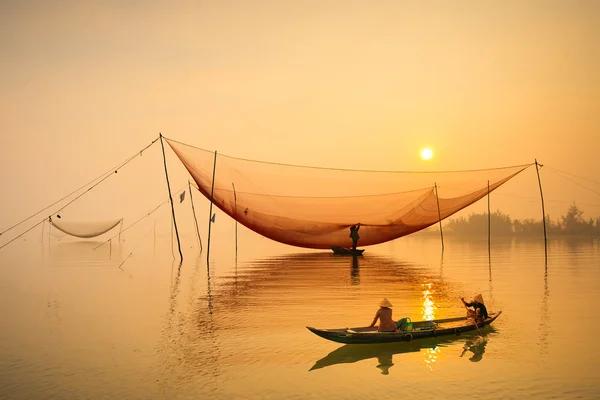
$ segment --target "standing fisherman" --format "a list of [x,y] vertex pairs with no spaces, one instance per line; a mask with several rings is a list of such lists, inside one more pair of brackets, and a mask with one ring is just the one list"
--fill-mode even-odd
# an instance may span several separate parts
[[355,251],[357,246],[357,243],[360,238],[358,232],[360,228],[361,224],[359,223],[350,227],[350,234],[349,236],[352,240],[352,250]]

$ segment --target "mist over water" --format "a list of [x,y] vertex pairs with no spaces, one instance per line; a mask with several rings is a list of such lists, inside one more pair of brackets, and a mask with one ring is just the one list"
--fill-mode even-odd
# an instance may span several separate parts
[[[173,259],[170,232],[161,230],[141,238],[129,233],[127,240],[97,247],[104,239],[96,241],[41,237],[33,235],[0,253],[1,314],[0,333],[0,397],[8,399],[35,398],[273,398],[344,398],[369,397],[396,398],[399,392],[409,396],[462,395],[467,386],[481,398],[594,398],[600,386],[598,374],[600,347],[586,335],[573,334],[583,328],[591,333],[598,325],[591,312],[572,313],[584,304],[591,305],[600,301],[600,247],[596,239],[549,241],[547,265],[542,240],[492,241],[491,255],[487,251],[487,242],[446,238],[443,256],[439,238],[406,238],[367,248],[364,256],[355,258],[283,246],[244,231],[239,237],[236,257],[234,235],[212,237],[210,264],[206,265],[206,241],[201,254],[193,236],[183,237],[184,263]],[[383,296],[392,301],[395,320],[405,316],[414,320],[460,316],[465,313],[459,298],[482,293],[489,310],[503,313],[491,327],[485,327],[483,339],[474,333],[387,345],[345,346],[324,340],[309,332],[305,327],[331,328],[369,325]]]
[[[593,240],[587,232],[578,238],[558,237],[550,226],[547,256],[541,234],[500,240],[493,224],[490,254],[486,238],[467,240],[447,236],[443,253],[439,236],[412,235],[366,249],[364,256],[355,259],[277,244],[238,226],[220,210],[209,211],[209,201],[191,188],[185,201],[179,196],[192,185],[190,174],[170,148],[162,153],[158,135],[233,158],[343,170],[416,171],[462,171],[530,164],[528,169],[452,218],[498,211],[512,218],[559,221],[574,203],[583,213],[581,224],[600,216],[599,164],[600,2],[439,2],[436,6],[394,1],[348,5],[344,2],[74,2],[62,1],[0,2],[0,115],[3,143],[0,147],[0,180],[4,195],[0,217],[0,399],[236,399],[477,398],[482,399],[599,398],[600,347],[594,336],[599,324],[593,314],[600,299],[598,222]],[[489,310],[503,313],[481,336],[471,334],[383,346],[341,346],[318,337],[306,329],[368,325],[384,296],[394,304],[394,318],[441,318],[465,315],[459,297],[482,293]],[[309,197],[325,170],[303,180],[306,186],[292,184],[289,170],[279,175],[241,167],[229,180],[223,161],[215,169],[226,190],[242,181],[271,183],[251,193],[274,194],[273,188]],[[43,222],[58,214],[66,221],[98,221],[124,218],[125,230],[86,240],[68,238]],[[321,197],[335,191],[380,194],[380,179],[368,173],[363,180],[323,180]],[[292,205],[280,214],[323,223],[350,204],[332,197],[330,209]],[[442,199],[461,187],[431,179],[406,190],[437,188]],[[184,261],[180,264],[168,200],[172,194]],[[367,198],[356,214],[386,211]],[[202,242],[198,239],[190,202],[193,192]],[[16,230],[4,230],[40,210]],[[206,224],[212,227],[209,263]],[[210,158],[203,172],[212,179],[213,165]],[[432,149],[432,159],[420,158],[422,148]],[[104,180],[90,191],[93,178]],[[165,159],[171,188],[165,183]]]

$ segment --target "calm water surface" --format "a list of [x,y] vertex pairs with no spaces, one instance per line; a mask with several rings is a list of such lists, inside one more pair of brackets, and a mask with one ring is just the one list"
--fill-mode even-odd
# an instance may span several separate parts
[[[206,263],[206,249],[200,255],[191,237],[184,238],[184,264],[173,261],[168,235],[138,243],[123,242],[94,249],[101,241],[54,240],[41,242],[33,236],[0,251],[0,399],[318,399],[471,397],[481,399],[519,399],[526,398],[591,399],[600,397],[600,348],[595,334],[600,326],[593,312],[600,301],[600,246],[596,239],[549,241],[547,263],[541,240],[494,242],[489,257],[487,243],[446,239],[443,257],[439,239],[407,238],[368,248],[363,257],[351,258],[279,245],[248,233],[241,235],[237,257],[233,240],[213,239],[210,267]],[[501,317],[479,337],[476,333],[387,345],[340,345],[315,336],[305,326],[325,328],[369,325],[383,296],[392,301],[395,319],[407,316],[414,320],[462,316],[465,310],[458,298],[482,293],[490,311],[503,311]]]

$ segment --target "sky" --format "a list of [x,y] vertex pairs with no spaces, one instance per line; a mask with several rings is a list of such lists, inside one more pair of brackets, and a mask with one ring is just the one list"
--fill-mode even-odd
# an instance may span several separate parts
[[[244,158],[304,165],[363,169],[436,170],[485,168],[532,163],[536,159],[545,166],[588,179],[580,194],[548,181],[558,176],[543,172],[549,187],[548,201],[560,199],[564,207],[573,200],[588,205],[587,215],[600,215],[600,160],[600,1],[434,1],[430,2],[386,1],[31,1],[0,1],[0,118],[2,125],[0,156],[0,179],[5,192],[0,228],[14,223],[88,182],[150,144],[160,134],[202,148]],[[135,173],[128,174],[130,189],[126,198],[138,195],[154,205],[165,196],[160,150],[155,146]],[[185,172],[167,148],[176,186],[186,183]],[[537,191],[535,173],[529,173],[526,183],[516,183],[511,192],[520,194],[522,185]],[[435,156],[427,162],[418,157],[423,147],[431,147]]]

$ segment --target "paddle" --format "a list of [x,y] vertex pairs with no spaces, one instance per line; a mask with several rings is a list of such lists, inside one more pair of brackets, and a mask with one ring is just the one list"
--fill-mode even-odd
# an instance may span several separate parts
[[[475,316],[473,318],[474,323],[478,332],[481,337],[483,337],[483,335],[481,331],[478,326],[476,318],[477,315],[475,313]],[[465,301],[464,303],[464,298],[461,298],[461,300],[463,303],[466,309],[466,310],[470,312],[470,311],[466,305]]]
[[474,317],[474,322],[478,332],[479,332],[480,336],[483,337],[483,335],[478,326],[476,319]]

